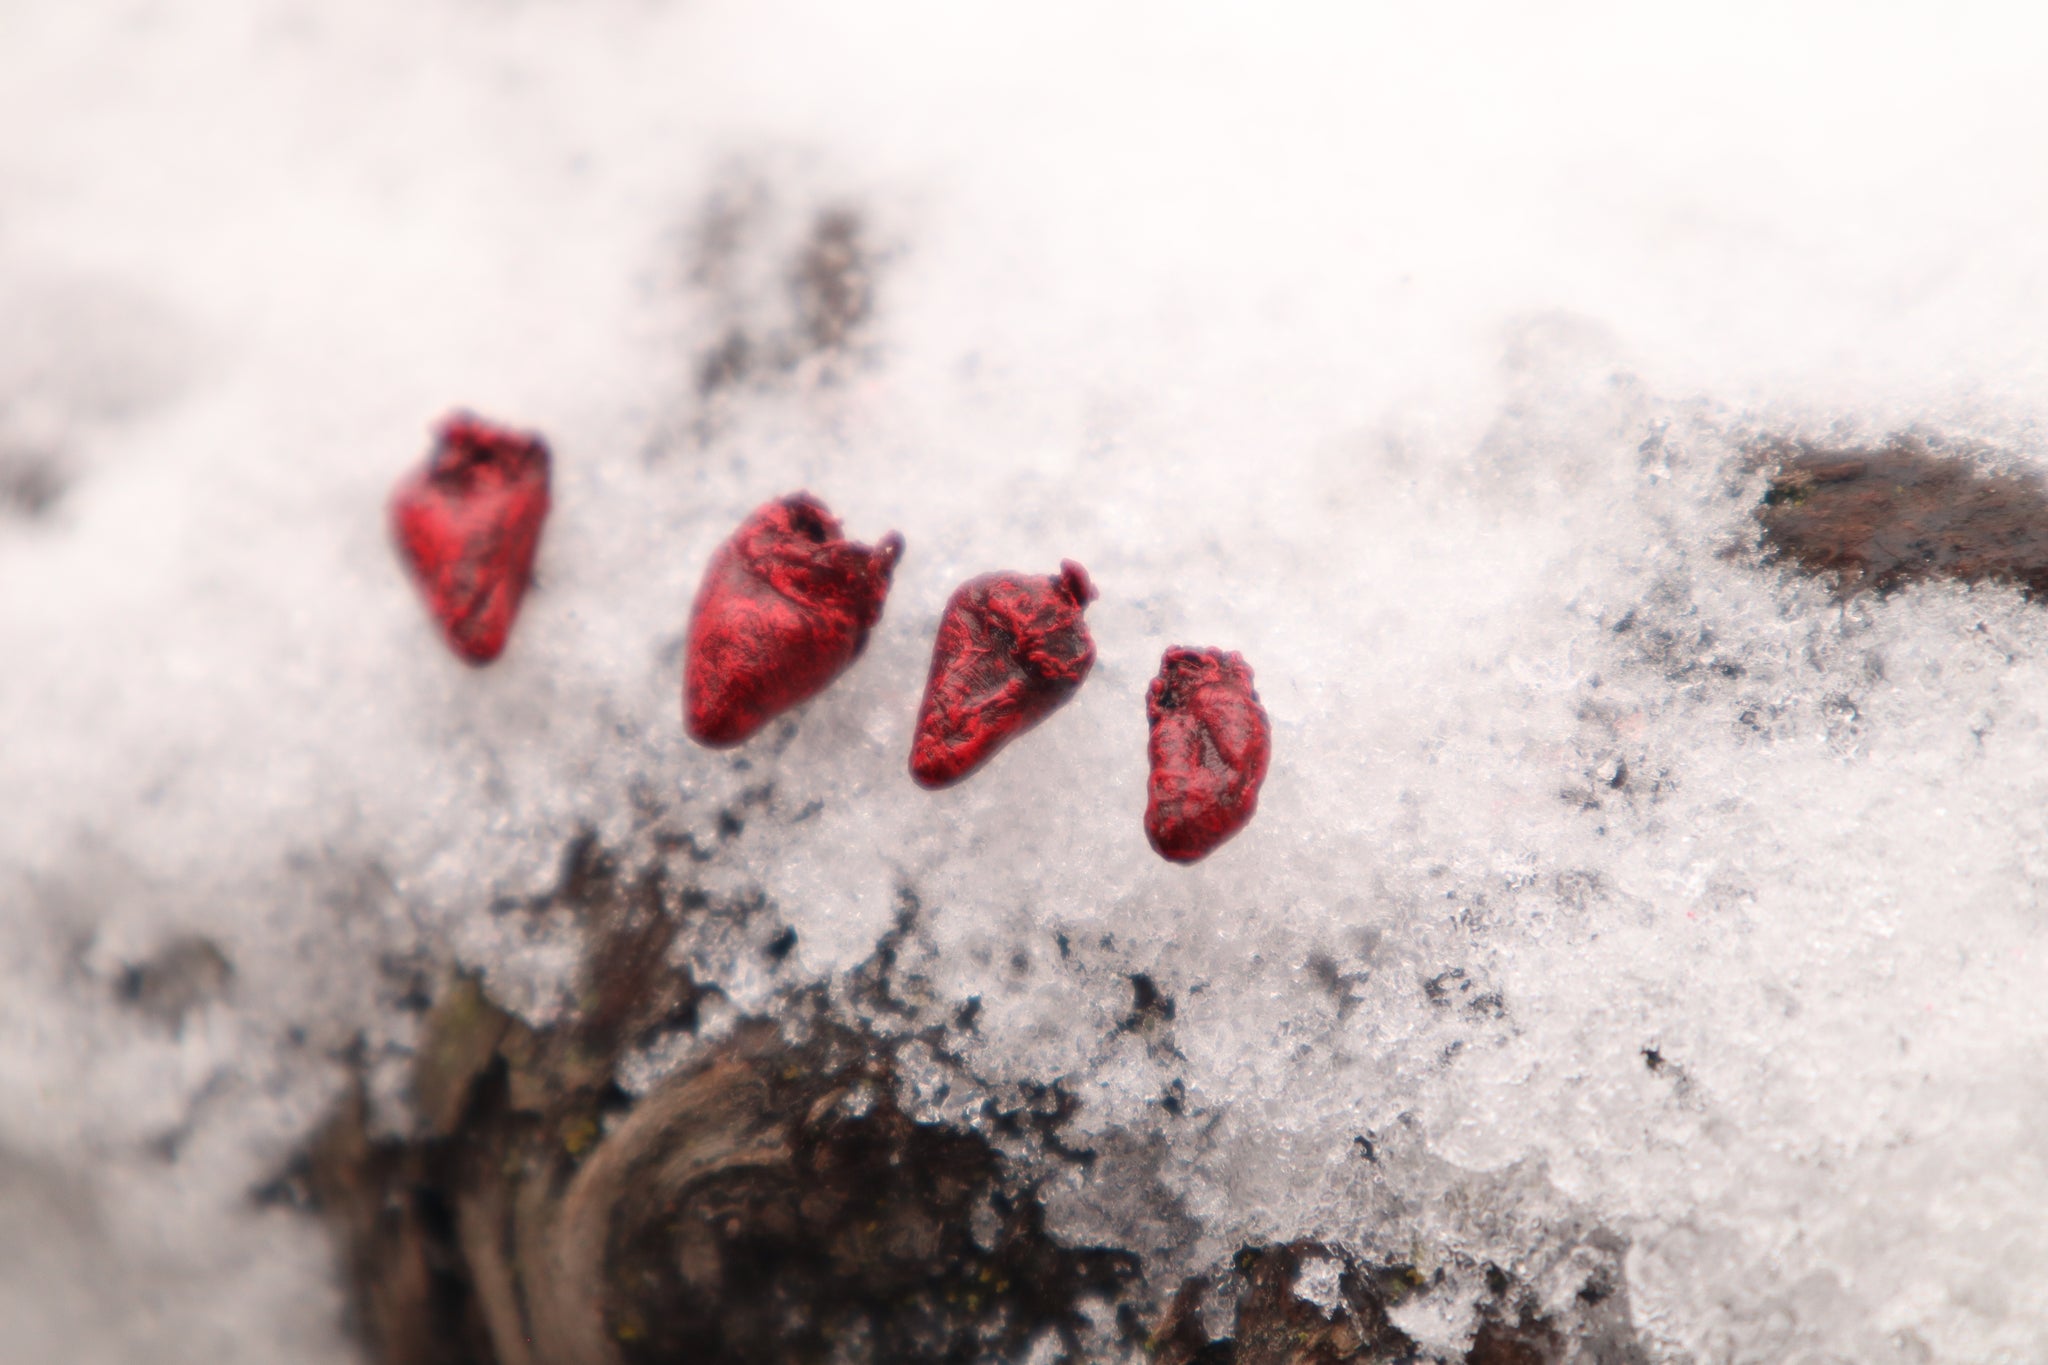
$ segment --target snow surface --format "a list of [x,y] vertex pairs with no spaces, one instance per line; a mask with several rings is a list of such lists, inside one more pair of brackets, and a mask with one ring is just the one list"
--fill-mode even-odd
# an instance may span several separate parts
[[[546,892],[579,825],[626,849],[649,808],[721,849],[695,875],[773,912],[686,946],[734,1013],[861,962],[913,890],[919,967],[945,1001],[982,1000],[970,1061],[986,1077],[1067,1077],[1085,1134],[1145,1136],[1205,1258],[1256,1238],[1320,1237],[1430,1267],[1496,1262],[1566,1298],[1556,1227],[1600,1227],[1623,1239],[1634,1324],[1662,1360],[1907,1362],[2048,1360],[2042,890],[2048,875],[2048,616],[2004,590],[1927,587],[1844,607],[1750,557],[1756,435],[1873,439],[1911,424],[2042,464],[2048,216],[2042,16],[2017,6],[1292,6],[407,1],[0,4],[0,483],[62,490],[0,503],[0,1227],[0,1331],[18,1361],[348,1361],[327,1242],[310,1219],[250,1202],[331,1103],[360,1037],[390,1124],[404,1123],[405,979],[459,959],[537,1019],[561,1007],[575,950],[564,926],[490,908]],[[865,660],[778,737],[714,756],[680,736],[677,640],[708,552],[761,499],[807,486],[865,539],[900,528],[910,547]],[[471,671],[442,650],[385,543],[384,492],[456,404],[548,433],[558,476],[538,588],[501,663]],[[961,577],[1070,557],[1094,574],[1099,667],[1074,704],[960,790],[922,793],[903,766],[936,613]],[[1194,870],[1162,864],[1143,842],[1143,686],[1172,642],[1241,649],[1276,723],[1274,762],[1258,821]],[[874,317],[848,355],[802,355],[705,400],[694,377],[725,327],[792,336],[784,278],[813,214],[848,209],[876,249]],[[136,964],[196,933],[233,961],[225,995],[153,1014],[118,999]],[[1082,1175],[1051,1193],[1056,1231],[1144,1244],[1133,1195]],[[1418,1299],[1401,1325],[1444,1351],[1473,1330],[1457,1288]],[[1119,1033],[1139,971],[1176,1002],[1172,1019]],[[749,946],[786,924],[800,939],[779,970]],[[745,801],[746,832],[719,845],[718,814]]]

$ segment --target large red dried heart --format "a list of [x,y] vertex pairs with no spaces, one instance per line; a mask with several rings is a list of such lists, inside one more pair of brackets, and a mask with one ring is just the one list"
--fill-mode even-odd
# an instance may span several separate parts
[[1047,576],[1002,572],[979,576],[958,587],[949,600],[939,626],[926,690],[920,707],[910,761],[911,774],[920,785],[937,790],[964,779],[1009,742],[1038,723],[1072,697],[1094,664],[1095,650],[1082,614],[1097,593],[1083,567],[1064,560],[1059,574]]
[[773,717],[821,692],[858,657],[882,611],[904,539],[892,531],[873,548],[843,538],[840,524],[818,499],[801,491],[759,507],[713,555],[693,605],[686,646],[683,711],[688,734],[709,747],[728,747],[744,742]]
[[435,446],[424,466],[405,478],[394,491],[389,508],[396,542],[429,608],[454,652],[471,663],[486,664],[501,654],[530,581],[542,527],[550,505],[550,452],[540,436],[495,427],[467,413],[456,413],[440,425]]
[[1253,672],[1238,653],[1173,646],[1163,653],[1160,671],[1148,690],[1150,780],[1144,824],[1150,843],[1163,858],[1183,863],[1200,860],[1242,829],[1252,818],[1271,755],[1270,723],[1253,687]]

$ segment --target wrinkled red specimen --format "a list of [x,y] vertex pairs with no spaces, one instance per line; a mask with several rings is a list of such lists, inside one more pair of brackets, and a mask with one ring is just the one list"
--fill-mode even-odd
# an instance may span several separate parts
[[428,462],[397,485],[389,505],[394,537],[429,608],[454,652],[473,664],[486,664],[501,654],[530,582],[542,526],[550,506],[550,451],[540,436],[499,428],[460,411],[441,422]]
[[744,743],[773,717],[821,692],[859,656],[882,610],[904,541],[892,531],[875,548],[843,539],[841,525],[820,500],[801,491],[760,506],[714,554],[695,599],[688,628],[684,682],[684,718],[690,737],[712,748]]
[[1239,832],[1252,819],[1270,758],[1271,726],[1254,690],[1252,671],[1239,654],[1210,648],[1171,647],[1163,655],[1159,674],[1150,685],[1147,700],[1150,772],[1144,827],[1152,846],[1164,859],[1186,863],[1201,859]]
[[926,691],[920,707],[910,761],[911,774],[920,785],[937,790],[964,779],[1010,741],[1037,724],[1072,697],[1093,665],[1096,651],[1083,620],[1083,610],[1098,594],[1083,567],[1064,560],[1059,574],[1047,576],[1002,572],[979,576],[960,586],[949,600],[938,629]]

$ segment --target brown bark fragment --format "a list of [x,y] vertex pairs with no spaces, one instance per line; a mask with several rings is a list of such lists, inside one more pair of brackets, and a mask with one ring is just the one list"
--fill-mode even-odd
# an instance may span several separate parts
[[2036,598],[2048,591],[2048,491],[2036,473],[1991,471],[1975,460],[1944,452],[1903,436],[1880,448],[1826,449],[1803,444],[1775,446],[1763,453],[1776,468],[1757,513],[1766,553],[1815,574],[1833,574],[1842,596],[1869,589],[1884,594],[1916,581],[1933,578],[2013,584]]

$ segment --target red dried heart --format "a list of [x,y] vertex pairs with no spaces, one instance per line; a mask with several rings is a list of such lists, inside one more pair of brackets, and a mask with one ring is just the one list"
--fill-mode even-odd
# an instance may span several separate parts
[[1238,653],[1173,646],[1163,653],[1160,671],[1148,690],[1150,780],[1144,824],[1151,845],[1165,859],[1184,863],[1198,861],[1244,828],[1256,811],[1258,793],[1268,768],[1271,744],[1270,723],[1253,687],[1253,672]]
[[441,423],[434,448],[424,466],[403,480],[391,495],[390,512],[395,540],[429,608],[454,652],[474,664],[486,664],[501,654],[530,581],[542,527],[550,505],[550,452],[540,436],[496,427],[460,411]]
[[920,785],[936,790],[964,779],[1010,741],[1037,724],[1072,697],[1092,667],[1096,652],[1082,617],[1086,605],[1098,595],[1083,567],[1064,560],[1059,575],[1041,576],[1002,572],[979,576],[960,586],[949,600],[938,629],[926,691],[920,707],[910,761],[911,774]]
[[870,630],[880,618],[904,539],[892,531],[873,548],[844,539],[839,522],[817,498],[801,491],[759,507],[713,555],[695,600],[688,628],[684,683],[684,714],[687,733],[709,747],[728,747],[744,742],[773,717],[821,692],[861,654]]

